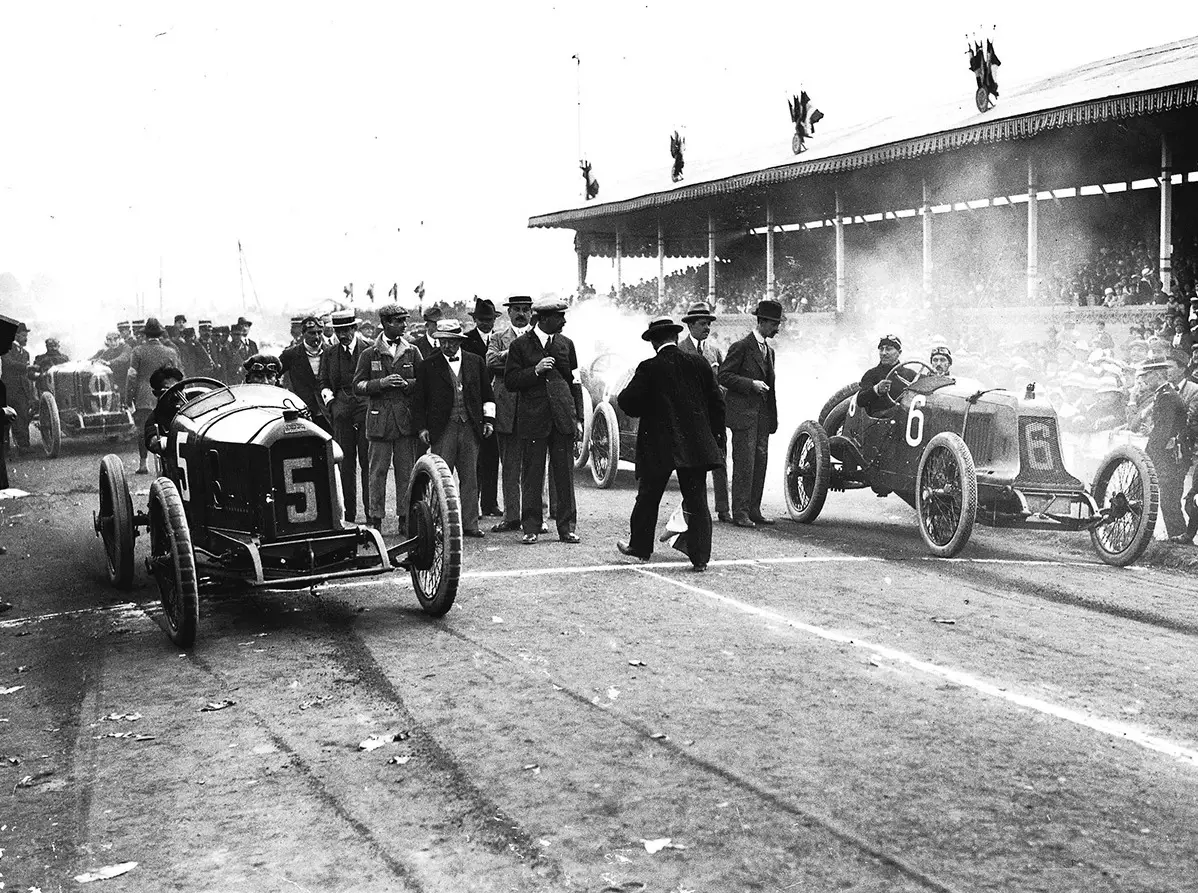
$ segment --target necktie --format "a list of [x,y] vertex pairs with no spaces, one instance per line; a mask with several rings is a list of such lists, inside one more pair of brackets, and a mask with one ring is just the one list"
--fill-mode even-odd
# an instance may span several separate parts
[[698,351],[699,355],[705,357],[705,353],[704,348],[705,343],[704,339],[697,342]]

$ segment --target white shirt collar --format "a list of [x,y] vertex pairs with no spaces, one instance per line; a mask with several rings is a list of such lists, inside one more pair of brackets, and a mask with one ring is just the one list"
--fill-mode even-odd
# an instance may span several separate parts
[[455,358],[451,359],[443,354],[442,354],[450,368],[454,371],[455,375],[459,375],[462,359],[462,353],[459,348],[459,352]]
[[656,348],[656,353],[660,353],[664,349],[670,347],[676,348],[678,345],[674,343],[670,342],[665,342]]
[[754,328],[753,333],[754,337],[758,344],[763,350],[767,348],[767,344],[766,339],[762,336],[760,332],[755,329]]
[[544,349],[547,345],[550,334],[542,330],[538,327],[534,327],[533,330],[536,336]]
[[512,325],[511,329],[514,334],[518,337],[528,332],[531,326],[517,327]]

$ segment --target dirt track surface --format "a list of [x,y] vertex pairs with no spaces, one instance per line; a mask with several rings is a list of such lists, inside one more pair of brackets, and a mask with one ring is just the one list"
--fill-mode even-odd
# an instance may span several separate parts
[[[547,541],[525,548],[510,533],[467,542],[461,594],[444,620],[424,617],[404,576],[301,592],[220,592],[202,598],[200,640],[188,654],[175,650],[154,620],[156,595],[140,567],[133,591],[111,590],[91,523],[100,450],[67,443],[62,458],[17,460],[12,483],[34,495],[0,503],[0,599],[15,606],[0,618],[0,878],[6,890],[76,890],[75,875],[134,860],[138,867],[96,888],[129,891],[775,891],[1153,891],[1198,889],[1198,736],[1195,711],[1198,579],[1165,567],[1110,568],[1097,562],[1087,538],[978,530],[960,561],[929,560],[905,504],[867,494],[833,494],[818,523],[745,531],[717,524],[712,568],[696,575],[668,549],[645,565],[622,564],[613,542],[625,534],[635,486],[627,470],[607,492],[578,477],[582,546]],[[367,752],[358,745],[374,734],[387,743]],[[661,519],[679,500],[671,489]]]

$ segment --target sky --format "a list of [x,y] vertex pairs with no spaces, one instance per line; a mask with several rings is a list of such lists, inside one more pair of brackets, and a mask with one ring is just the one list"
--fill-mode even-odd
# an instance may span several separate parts
[[[668,135],[684,127],[689,160],[791,137],[785,98],[804,85],[827,116],[821,127],[835,129],[893,113],[897,107],[972,96],[974,85],[964,59],[964,33],[995,25],[1001,84],[1033,79],[1093,60],[1198,34],[1194,4],[1148,0],[1115,9],[1077,3],[828,3],[817,11],[798,3],[473,2],[443,3],[24,3],[0,0],[0,267],[22,280],[48,275],[68,309],[133,310],[139,293],[152,313],[158,307],[160,269],[164,307],[193,313],[242,310],[279,313],[338,296],[351,281],[360,302],[370,282],[381,299],[394,281],[407,302],[419,281],[436,301],[571,291],[576,278],[571,231],[528,230],[528,217],[580,204],[579,141],[602,186],[669,164]],[[626,282],[655,274],[655,261],[625,265]],[[592,279],[602,288],[610,278],[609,261],[593,260]],[[241,241],[249,279],[238,261]]]

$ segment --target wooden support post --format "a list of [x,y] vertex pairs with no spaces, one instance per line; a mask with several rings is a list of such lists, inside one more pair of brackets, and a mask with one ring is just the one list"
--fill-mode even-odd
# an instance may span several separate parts
[[775,275],[774,252],[774,235],[773,231],[774,223],[772,205],[767,194],[766,205],[767,231],[766,236],[766,297],[771,300],[775,299]]
[[1037,304],[1038,296],[1038,192],[1034,159],[1029,154],[1028,163],[1028,198],[1027,229],[1027,276],[1026,295],[1028,305]]
[[714,309],[716,301],[716,265],[715,230],[714,215],[709,210],[707,217],[708,241],[708,264],[709,268],[708,281],[708,302]]
[[930,194],[926,180],[922,181],[922,203],[920,211],[923,218],[923,290],[925,298],[931,294],[933,282],[932,237],[932,215]]
[[1161,142],[1160,216],[1159,251],[1159,274],[1162,292],[1170,294],[1172,282],[1172,180],[1172,151],[1167,135],[1162,135]]
[[617,229],[615,236],[615,274],[616,298],[618,302],[622,297],[622,233]]
[[659,306],[664,304],[665,296],[665,275],[664,271],[665,247],[664,231],[660,219],[657,226],[658,272],[658,300]]
[[836,311],[839,315],[845,312],[845,280],[844,257],[844,232],[842,208],[838,189],[835,193],[835,254],[836,282],[835,286],[836,300]]

